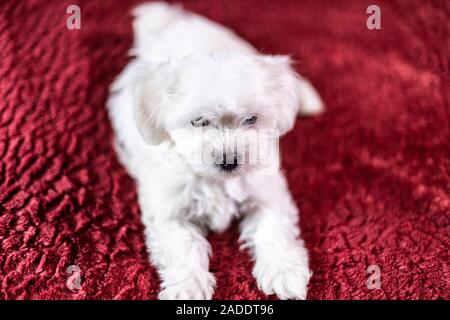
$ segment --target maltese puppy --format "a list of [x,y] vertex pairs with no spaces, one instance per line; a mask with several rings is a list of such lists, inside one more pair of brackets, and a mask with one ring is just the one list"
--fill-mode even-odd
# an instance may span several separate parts
[[139,6],[133,11],[134,43],[131,53],[134,58],[111,86],[108,111],[116,136],[116,147],[120,160],[137,183],[138,195],[151,261],[158,271],[161,281],[160,299],[212,299],[216,279],[209,269],[210,243],[204,238],[209,230],[220,232],[226,229],[234,218],[239,218],[242,247],[247,248],[255,261],[253,271],[259,288],[268,295],[275,294],[281,299],[305,299],[310,275],[307,250],[299,237],[298,212],[278,164],[278,142],[280,137],[291,129],[298,114],[313,115],[324,111],[323,103],[312,85],[293,71],[288,57],[263,55],[231,31],[203,17],[164,3],[152,3]]

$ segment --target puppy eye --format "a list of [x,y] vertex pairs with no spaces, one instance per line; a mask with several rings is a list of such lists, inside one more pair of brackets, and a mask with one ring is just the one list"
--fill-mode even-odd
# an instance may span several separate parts
[[210,121],[202,117],[198,117],[191,120],[191,125],[195,127],[205,127],[210,125]]
[[257,116],[252,116],[248,118],[243,121],[243,125],[246,125],[247,126],[255,124],[257,121]]

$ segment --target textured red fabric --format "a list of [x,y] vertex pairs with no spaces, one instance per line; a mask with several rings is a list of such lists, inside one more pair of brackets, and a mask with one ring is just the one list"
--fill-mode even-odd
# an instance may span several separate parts
[[[373,1],[204,1],[185,1],[185,6],[231,28],[265,53],[291,54],[297,62],[296,69],[312,80],[329,107],[325,114],[316,118],[298,120],[294,130],[282,140],[283,164],[295,199],[301,211],[301,229],[310,254],[313,275],[308,295],[309,299],[433,299],[450,297],[449,244],[450,197],[449,106],[449,1],[375,1],[381,8],[382,30],[368,30],[366,9]],[[129,12],[134,1],[3,1],[0,8],[0,299],[155,299],[159,289],[158,275],[148,261],[134,183],[119,163],[112,147],[113,135],[104,106],[109,84],[127,63],[126,53],[131,44],[132,35]],[[251,273],[252,263],[247,253],[238,250],[237,229],[235,224],[223,234],[209,236],[213,249],[211,268],[218,280],[215,299],[258,299],[267,297],[258,290]],[[66,7],[74,2],[81,7],[81,30],[67,30],[66,25]],[[68,265],[78,265],[81,275],[81,289],[72,291],[66,286]],[[381,270],[381,290],[367,290],[368,265],[378,265]]]

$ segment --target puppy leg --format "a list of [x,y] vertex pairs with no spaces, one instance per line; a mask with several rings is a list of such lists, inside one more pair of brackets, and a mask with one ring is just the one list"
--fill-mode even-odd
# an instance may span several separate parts
[[158,299],[169,300],[179,299],[188,300],[211,299],[212,298],[215,281],[214,276],[208,271],[209,263],[210,245],[204,237],[201,231],[197,226],[185,221],[170,220],[146,222],[144,221],[146,225],[147,243],[150,253],[152,262],[156,267],[161,279],[161,291]]
[[[183,217],[182,212],[186,209],[177,200],[170,191],[170,186],[161,184],[156,186],[141,181],[139,192],[139,201],[142,213],[142,219],[146,229],[147,248],[149,249],[152,264],[156,267],[161,279],[161,291],[159,295],[159,299],[181,299],[192,300],[212,298],[215,281],[213,274],[209,272],[209,257],[211,250],[210,244],[205,238],[205,231],[197,225]],[[155,180],[154,176],[149,181]]]
[[[241,225],[241,238],[244,247],[249,248],[255,260],[253,273],[261,290],[267,294],[275,294],[281,299],[306,299],[308,281],[311,275],[308,265],[308,255],[303,243],[299,238],[298,219],[298,212],[287,189],[283,176],[280,174],[276,176],[266,176],[264,184],[264,193],[256,191],[254,197],[258,205],[255,210],[247,214]],[[256,183],[261,186],[262,180]]]
[[302,116],[311,116],[319,114],[325,111],[325,106],[319,94],[309,81],[299,76],[298,87],[298,94],[300,98],[299,115]]

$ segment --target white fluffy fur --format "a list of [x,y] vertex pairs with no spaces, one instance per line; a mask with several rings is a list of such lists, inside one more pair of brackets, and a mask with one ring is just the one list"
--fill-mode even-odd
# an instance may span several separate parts
[[[323,105],[317,93],[309,83],[294,72],[287,57],[261,55],[249,44],[225,28],[202,17],[163,3],[152,3],[139,6],[134,11],[135,42],[131,52],[134,58],[111,87],[111,95],[107,105],[116,137],[117,151],[122,162],[137,182],[140,205],[152,262],[158,271],[162,281],[160,299],[212,299],[216,278],[208,271],[211,248],[205,237],[207,230],[224,231],[234,217],[241,218],[241,239],[244,247],[248,248],[255,260],[253,273],[261,290],[268,294],[275,294],[282,299],[305,299],[310,276],[307,251],[299,238],[298,211],[291,197],[285,179],[280,170],[270,174],[261,174],[258,166],[242,165],[237,173],[227,174],[218,171],[216,166],[199,162],[185,161],[190,152],[197,156],[206,142],[191,125],[191,120],[200,115],[211,121],[213,134],[208,143],[228,151],[224,135],[225,129],[238,129],[242,120],[251,115],[259,116],[255,129],[276,128],[281,135],[290,130],[298,113],[308,115],[322,112]],[[220,122],[228,116],[230,122]]]

